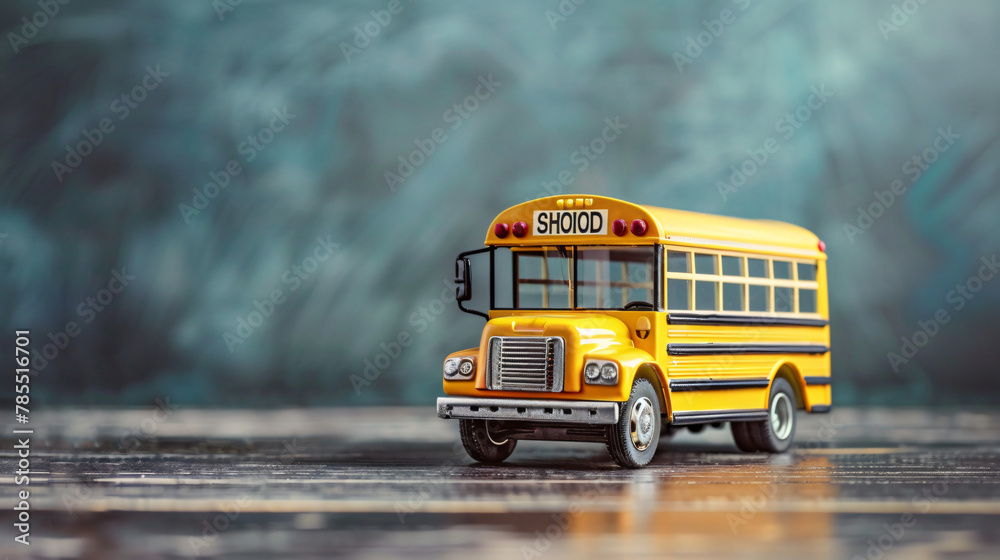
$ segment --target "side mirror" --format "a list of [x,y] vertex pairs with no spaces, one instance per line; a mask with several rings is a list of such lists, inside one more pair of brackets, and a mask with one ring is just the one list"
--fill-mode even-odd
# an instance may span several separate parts
[[456,288],[456,299],[461,302],[468,301],[472,299],[471,280],[471,267],[469,258],[458,258],[456,261],[456,274],[455,278]]

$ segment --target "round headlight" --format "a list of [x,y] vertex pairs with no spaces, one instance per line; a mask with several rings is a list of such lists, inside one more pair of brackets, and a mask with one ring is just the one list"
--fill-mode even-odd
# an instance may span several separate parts
[[600,374],[600,367],[597,363],[591,362],[586,365],[585,370],[585,375],[588,381],[596,381]]
[[617,378],[617,367],[612,363],[607,363],[602,366],[600,371],[602,379],[606,381],[611,381]]
[[460,360],[456,358],[450,358],[445,361],[444,366],[444,372],[446,376],[453,376],[459,370]]
[[474,369],[473,361],[469,360],[462,360],[459,367],[459,371],[462,376],[467,376],[471,375]]

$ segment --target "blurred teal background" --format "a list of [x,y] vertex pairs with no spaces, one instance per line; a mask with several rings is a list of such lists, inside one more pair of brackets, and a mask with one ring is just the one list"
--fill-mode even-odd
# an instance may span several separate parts
[[[476,345],[483,321],[441,301],[459,251],[480,247],[490,220],[506,207],[553,192],[594,193],[659,206],[796,223],[817,232],[829,245],[836,404],[1000,404],[998,324],[1000,279],[976,280],[1000,249],[1000,74],[997,70],[999,3],[988,1],[635,1],[631,2],[379,0],[349,2],[308,0],[21,1],[0,4],[0,291],[0,322],[10,349],[15,329],[31,329],[38,375],[32,385],[33,402],[48,404],[146,404],[165,397],[178,404],[262,406],[399,403],[430,405],[440,392],[441,362],[449,351]],[[606,118],[625,125],[600,154],[580,152],[607,127]],[[555,183],[564,169],[572,185]]]

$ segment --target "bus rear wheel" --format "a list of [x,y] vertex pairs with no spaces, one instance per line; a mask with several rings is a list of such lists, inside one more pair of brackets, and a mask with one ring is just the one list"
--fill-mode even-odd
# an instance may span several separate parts
[[752,453],[758,451],[756,443],[750,432],[749,422],[731,422],[731,429],[733,437],[739,450],[746,453]]
[[618,423],[607,427],[607,446],[612,459],[623,468],[641,468],[648,464],[655,454],[658,445],[661,428],[661,419],[658,398],[652,385],[647,380],[639,378],[634,382],[629,400],[621,404]]
[[516,440],[508,439],[495,440],[488,432],[488,420],[459,419],[459,428],[461,440],[466,451],[471,458],[478,462],[492,464],[501,463],[511,455],[516,445]]
[[[745,445],[753,444],[753,451],[761,451],[769,453],[782,453],[788,450],[794,438],[796,423],[796,401],[795,394],[790,384],[785,379],[777,378],[772,384],[768,403],[768,419],[763,421],[743,423],[750,442],[744,441]],[[741,444],[738,433],[738,429],[734,422],[733,433],[740,449],[746,451]]]

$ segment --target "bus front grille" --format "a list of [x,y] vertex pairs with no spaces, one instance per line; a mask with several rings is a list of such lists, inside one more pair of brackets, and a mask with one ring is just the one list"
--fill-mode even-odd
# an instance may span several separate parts
[[488,378],[488,388],[494,390],[558,392],[563,391],[565,343],[563,337],[491,337],[489,341],[488,354],[489,365]]

